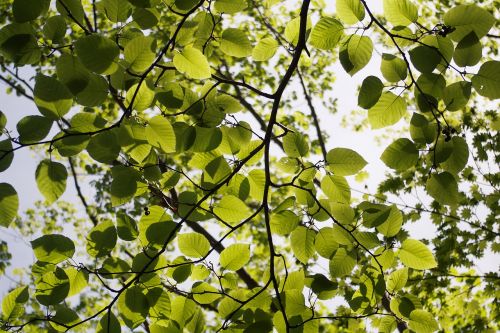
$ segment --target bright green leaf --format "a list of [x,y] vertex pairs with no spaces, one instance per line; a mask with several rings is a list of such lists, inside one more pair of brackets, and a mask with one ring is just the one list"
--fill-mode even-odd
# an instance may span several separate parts
[[45,198],[48,204],[51,204],[55,201],[65,192],[66,188],[66,183],[68,175],[66,168],[63,164],[46,159],[41,162],[38,166],[35,173],[36,181],[38,188],[40,192]]
[[411,239],[406,239],[402,244],[398,255],[404,265],[410,268],[418,270],[422,270],[434,268],[437,264],[432,253],[425,244],[417,240]]

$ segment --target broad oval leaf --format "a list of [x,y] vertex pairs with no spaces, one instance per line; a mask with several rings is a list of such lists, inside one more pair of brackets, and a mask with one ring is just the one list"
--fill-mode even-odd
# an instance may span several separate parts
[[124,56],[129,65],[129,67],[133,72],[140,73],[144,71],[150,67],[156,57],[156,41],[154,38],[147,36],[140,36],[133,39],[127,43],[124,49]]
[[176,138],[175,133],[171,124],[165,117],[161,116],[155,116],[149,120],[146,129],[146,137],[149,143],[153,146],[161,149],[165,153],[172,153],[176,151]]
[[340,20],[348,24],[354,24],[363,20],[365,16],[365,9],[363,5],[360,0],[336,0],[336,14],[339,16]]
[[70,284],[69,279],[63,269],[56,267],[55,271],[50,271],[42,275],[36,282],[36,286],[35,297],[38,302],[43,305],[47,306],[51,305],[55,305],[62,302],[68,295],[70,288]]
[[298,158],[300,157],[304,157],[308,154],[309,150],[309,146],[306,139],[304,135],[297,133],[292,132],[288,132],[283,139],[283,148],[286,154],[290,157],[294,157]]
[[365,36],[360,36],[355,34],[350,36],[347,42],[341,47],[339,58],[341,63],[343,67],[350,76],[354,75],[368,64],[372,56],[373,48],[373,43],[369,37]]
[[318,23],[314,27],[311,32],[309,39],[309,43],[314,47],[324,50],[329,50],[335,47],[343,36],[343,32],[344,28],[341,22],[333,18],[325,17],[320,19]]
[[387,81],[392,82],[397,82],[406,79],[408,71],[407,63],[402,59],[398,57],[388,53],[384,53],[382,56],[381,67],[380,67],[382,74]]
[[368,110],[368,120],[373,130],[374,129],[378,129],[392,125],[396,124],[406,113],[407,109],[407,105],[404,99],[390,92],[385,92],[380,98],[376,104]]
[[477,74],[472,77],[472,85],[477,92],[482,96],[486,97],[490,99],[500,99],[500,61],[493,61],[488,61],[482,64]]
[[431,333],[437,331],[439,327],[438,323],[432,314],[424,310],[420,309],[415,309],[410,313],[408,327],[417,333]]
[[26,144],[37,142],[43,140],[49,133],[53,123],[53,120],[42,116],[27,116],[21,119],[16,126],[19,134],[20,135],[19,140],[21,143]]
[[425,244],[417,240],[411,239],[406,239],[402,244],[400,249],[398,255],[404,265],[410,268],[418,270],[422,270],[434,268],[437,264],[432,253]]
[[66,183],[68,175],[66,168],[63,164],[46,159],[46,160],[41,161],[37,168],[35,173],[36,181],[39,190],[49,204],[51,204],[57,200],[66,190]]
[[18,195],[16,191],[10,184],[6,183],[0,183],[0,226],[8,227],[17,215],[18,210],[19,206],[19,200]]
[[356,257],[354,252],[347,252],[345,248],[339,248],[336,252],[334,256],[330,260],[329,265],[329,269],[330,273],[333,278],[342,277],[347,275],[351,273],[355,266],[357,261]]
[[465,37],[472,33],[479,39],[487,34],[495,22],[495,18],[487,11],[474,4],[470,4],[466,5],[459,5],[449,10],[444,16],[444,23],[456,29],[449,34],[453,40],[459,42]]
[[304,264],[307,264],[310,258],[314,255],[315,251],[314,243],[315,241],[316,233],[314,230],[308,229],[302,226],[299,226],[292,232],[290,237],[291,247],[294,254],[297,259]]
[[252,46],[245,32],[241,30],[233,28],[228,28],[223,31],[221,38],[220,45],[221,51],[230,56],[241,58],[246,57],[252,54]]
[[223,269],[234,271],[238,270],[246,265],[250,258],[250,246],[247,244],[233,244],[228,247],[221,252],[220,257],[220,264]]
[[266,37],[258,41],[258,42],[252,51],[252,56],[255,61],[266,61],[273,57],[277,50],[279,46],[278,42],[274,38],[270,37]]
[[326,160],[328,167],[333,171],[335,175],[342,176],[354,175],[363,169],[367,165],[367,161],[360,155],[356,151],[346,148],[334,148],[327,153]]
[[179,234],[177,237],[179,249],[183,254],[189,257],[201,258],[207,255],[210,248],[210,244],[208,240],[203,235],[196,233],[186,233],[184,234]]
[[242,201],[238,197],[231,195],[225,195],[220,201],[213,209],[214,213],[224,222],[232,226],[237,224],[248,218],[251,214],[249,207]]
[[178,71],[185,74],[189,77],[195,79],[206,79],[211,77],[211,73],[210,66],[207,59],[203,53],[197,49],[190,47],[186,47],[181,53],[177,52],[174,57],[173,60],[174,65]]
[[82,37],[76,41],[75,46],[76,54],[84,66],[91,71],[104,75],[111,74],[118,69],[117,62],[120,50],[117,44],[112,40],[98,34],[92,34],[87,36]]
[[384,13],[388,21],[395,26],[407,26],[412,23],[416,22],[418,18],[418,10],[416,6],[412,2],[408,0],[383,0]]
[[446,171],[438,174],[434,174],[426,181],[426,187],[427,193],[432,197],[438,202],[443,205],[456,205],[459,199],[458,184],[453,175]]
[[378,77],[374,76],[367,76],[363,81],[359,92],[358,99],[358,105],[365,109],[369,109],[377,103],[381,96],[384,86],[382,82]]
[[70,91],[57,79],[39,74],[35,77],[34,100],[41,114],[48,118],[55,120],[59,119],[69,111],[73,103],[73,97]]
[[65,236],[58,234],[48,234],[50,235],[45,235],[32,241],[31,243],[35,256],[39,261],[48,263],[57,264],[68,259],[72,258],[75,252],[75,245],[71,239]]
[[2,319],[7,322],[12,321],[17,318],[18,318],[24,314],[25,304],[29,298],[28,286],[23,286],[15,289],[11,291],[3,297],[2,304]]
[[91,256],[96,257],[101,257],[109,255],[114,248],[116,244],[117,240],[117,234],[115,226],[111,220],[104,220],[91,229],[87,237],[87,251]]
[[416,147],[414,143],[410,140],[405,138],[400,138],[392,143],[385,149],[380,158],[387,166],[393,169],[398,170],[405,170],[411,168],[415,166],[418,160],[419,156],[419,152]]

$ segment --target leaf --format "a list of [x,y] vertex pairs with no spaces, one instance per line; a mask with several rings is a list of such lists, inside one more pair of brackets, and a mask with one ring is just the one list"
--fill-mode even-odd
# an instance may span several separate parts
[[406,79],[408,69],[406,64],[404,60],[391,54],[385,53],[382,56],[381,68],[380,66],[382,74],[387,81],[392,82],[396,82],[401,81]]
[[147,36],[139,36],[129,41],[126,45],[124,49],[124,55],[125,59],[129,64],[129,68],[134,72],[139,73],[143,72],[151,66],[156,57],[156,41],[154,38]]
[[21,23],[31,21],[35,19],[39,16],[44,12],[48,10],[50,4],[50,0],[15,0],[12,4],[12,10],[14,17],[15,21]]
[[72,258],[75,252],[75,246],[72,240],[65,236],[58,234],[51,234],[49,235],[45,235],[32,241],[31,243],[35,256],[39,261],[48,263],[57,264],[68,259]]
[[121,328],[120,323],[112,311],[108,310],[109,311],[105,311],[100,320],[97,326],[96,333],[121,333]]
[[444,24],[456,29],[449,35],[454,41],[459,42],[465,37],[472,33],[479,39],[486,35],[495,22],[495,18],[487,11],[474,4],[467,5],[459,5],[449,10],[444,16]]
[[270,37],[266,37],[258,41],[258,42],[252,51],[252,56],[255,61],[266,61],[274,56],[279,46],[278,42],[274,38]]
[[400,290],[405,287],[406,284],[408,279],[408,268],[404,268],[400,269],[393,272],[388,276],[387,285],[387,290],[392,293],[393,293]]
[[108,256],[114,248],[117,242],[117,234],[116,229],[114,225],[111,220],[104,220],[91,229],[87,236],[87,252],[92,256],[97,258],[100,257]]
[[73,103],[73,97],[70,91],[59,81],[57,79],[39,74],[35,77],[34,100],[41,114],[50,119],[55,120],[59,119],[69,111]]
[[251,215],[251,211],[247,205],[237,197],[232,195],[225,195],[220,201],[213,209],[214,213],[224,222],[230,224],[228,225],[234,226],[246,219]]
[[96,73],[106,75],[111,74],[118,69],[117,62],[120,50],[117,44],[112,40],[98,34],[92,34],[80,38],[76,41],[75,46],[76,53],[79,59],[86,68]]
[[[118,310],[124,323],[130,328],[133,329],[137,327],[143,323],[146,319],[149,309],[149,305],[148,300],[146,296],[143,292],[143,287],[138,285],[134,285],[129,287],[119,296],[117,304],[118,306]],[[110,324],[113,322],[111,319]]]
[[148,121],[148,125],[146,127],[146,137],[149,143],[154,147],[160,148],[164,153],[172,153],[176,151],[176,138],[175,133],[171,124],[165,117],[161,116],[155,116]]
[[369,109],[376,104],[380,97],[381,97],[384,86],[382,82],[378,77],[374,76],[368,76],[363,80],[358,97],[358,105],[365,109]]
[[243,10],[247,8],[247,2],[244,0],[216,0],[214,6],[216,10],[220,13],[230,14],[234,14]]
[[178,242],[179,250],[185,255],[189,257],[200,258],[205,257],[210,249],[210,244],[208,240],[202,235],[197,233],[187,233],[183,234],[179,234],[177,238]]
[[333,171],[335,175],[340,176],[344,176],[353,175],[357,173],[363,169],[367,164],[366,160],[360,155],[355,151],[350,149],[344,148],[334,148],[327,153],[326,160],[328,167]]
[[154,101],[155,93],[153,89],[149,86],[148,82],[144,82],[139,85],[139,83],[135,84],[128,89],[126,96],[126,105],[128,106],[132,104],[134,109],[138,111],[143,111],[149,108]]
[[0,29],[0,53],[7,59],[15,63],[15,65],[20,66],[28,64],[34,64],[40,60],[41,53],[37,43],[32,26],[28,23],[17,24],[19,23],[7,24]]
[[300,220],[298,216],[289,210],[285,210],[273,213],[270,218],[270,223],[272,232],[281,235],[287,235],[291,233],[299,224]]
[[349,204],[351,196],[351,191],[349,185],[343,176],[325,176],[321,182],[321,188],[326,195],[335,203],[344,203]]
[[[293,45],[297,45],[299,39],[300,25],[300,17],[295,17],[286,24],[285,29],[284,35],[286,40]],[[312,26],[310,17],[308,16],[306,24],[306,37],[308,33],[309,34],[311,27]]]
[[432,73],[441,61],[441,56],[438,50],[434,48],[422,45],[416,47],[409,51],[410,59],[414,67],[419,71],[423,73]]
[[428,121],[426,117],[418,113],[414,113],[411,119],[410,124],[410,133],[411,137],[415,143],[426,144],[433,143],[437,134],[437,125]]
[[104,13],[109,20],[113,22],[123,22],[127,21],[128,17],[131,15],[133,7],[128,1],[116,0],[101,0],[100,4],[97,8]]
[[207,59],[203,54],[203,53],[196,49],[191,47],[187,47],[181,53],[177,52],[174,57],[173,60],[174,65],[178,71],[186,75],[191,78],[196,79],[206,79],[211,77],[211,73],[210,66]]
[[436,262],[432,253],[425,244],[417,240],[411,239],[406,239],[402,244],[400,249],[398,255],[404,265],[411,268],[418,270],[422,270],[429,269],[437,267],[437,262]]
[[343,35],[344,28],[341,22],[333,18],[329,17],[323,17],[317,23],[312,30],[309,38],[309,42],[313,47],[324,50],[329,50],[334,48],[339,42]]
[[369,37],[356,35],[351,35],[348,40],[348,42],[344,44],[340,50],[340,55],[339,57],[342,65],[348,74],[353,75],[366,66],[369,62],[371,58],[373,50],[373,43]]
[[390,23],[394,26],[407,26],[412,23],[416,22],[418,18],[418,12],[417,8],[413,3],[408,0],[384,0],[383,3],[384,12],[385,16]]
[[408,324],[410,329],[411,329],[417,333],[431,333],[437,331],[439,327],[438,323],[432,314],[424,310],[419,309],[415,309],[410,313],[409,320]]
[[19,287],[11,291],[3,297],[2,304],[2,319],[6,322],[12,321],[17,318],[23,315],[25,306],[23,305],[29,300],[29,295],[28,286],[22,286],[24,287]]
[[221,252],[220,257],[220,264],[223,269],[234,271],[238,270],[247,264],[250,258],[250,250],[248,244],[233,244],[228,247]]
[[241,58],[246,57],[252,54],[252,46],[245,32],[241,30],[233,28],[228,28],[223,31],[221,36],[220,47],[221,51],[226,54],[230,56]]
[[65,192],[66,188],[66,183],[68,175],[66,168],[63,164],[46,159],[46,160],[41,161],[37,168],[35,173],[36,181],[38,188],[40,192],[44,197],[48,204],[52,204],[54,202]]
[[336,0],[336,12],[340,19],[342,21],[348,24],[354,24],[363,20],[365,16],[365,9],[360,0]]
[[339,248],[339,244],[335,240],[335,236],[334,229],[330,227],[324,227],[319,230],[315,237],[315,248],[319,255],[325,258],[329,259],[335,252]]
[[482,64],[477,74],[472,77],[472,85],[477,92],[482,96],[486,97],[490,99],[500,99],[500,61],[493,61],[488,61]]
[[54,320],[50,322],[50,324],[54,330],[61,332],[66,332],[68,326],[77,325],[81,320],[76,312],[70,309],[65,306],[61,305],[56,307],[57,309],[55,315],[50,319]]
[[35,297],[38,302],[43,305],[47,306],[51,305],[55,305],[62,302],[68,295],[70,289],[70,285],[68,277],[62,268],[56,267],[54,271],[50,271],[42,275],[36,282],[36,286]]
[[7,119],[5,115],[1,110],[0,113],[0,134],[4,130],[7,123]]
[[0,183],[0,226],[8,227],[13,220],[14,220],[17,215],[18,210],[19,206],[19,200],[18,195],[16,191],[10,184],[6,183]]
[[298,260],[306,265],[310,258],[314,255],[315,251],[314,243],[316,235],[316,231],[299,226],[292,232],[290,238],[291,246],[293,253]]
[[308,154],[309,150],[309,146],[305,137],[305,136],[298,133],[288,132],[283,139],[283,148],[286,154],[290,157],[294,157],[298,158],[300,157],[304,157]]
[[373,107],[368,110],[368,120],[373,130],[385,127],[396,124],[406,113],[407,106],[404,99],[390,92],[387,92],[382,94],[382,95],[378,101]]
[[137,182],[140,178],[139,174],[133,167],[129,167],[121,165],[118,165],[111,168],[112,179],[110,191],[111,197],[111,202],[113,207],[119,206],[127,203],[133,198],[136,193],[137,189]]
[[52,16],[47,19],[45,24],[43,28],[43,33],[46,39],[50,40],[54,43],[60,43],[63,39],[66,34],[66,28],[67,30],[66,22],[63,16],[59,15],[55,15],[57,16]]
[[68,295],[70,297],[78,294],[87,287],[89,278],[89,274],[84,270],[79,270],[73,267],[69,267],[64,270],[69,279],[70,285],[70,289]]
[[460,81],[451,84],[444,89],[443,96],[443,100],[446,106],[446,109],[450,111],[457,111],[463,109],[467,104],[469,100],[471,93],[471,83],[464,81]]
[[109,131],[105,131],[93,136],[90,140],[86,148],[87,151],[92,158],[97,161],[103,163],[110,164],[118,158],[121,149],[118,144],[116,136],[113,132]]
[[351,273],[355,266],[357,261],[354,252],[347,252],[345,248],[339,248],[331,259],[329,263],[329,269],[330,273],[333,278],[342,277],[347,275]]
[[[401,229],[403,222],[403,217],[402,212],[398,209],[396,205],[392,205],[389,209],[389,213],[385,221],[376,226],[377,231],[387,237],[393,237],[397,235]],[[385,212],[384,215],[385,217]]]
[[138,234],[138,229],[136,221],[128,215],[123,211],[119,211],[116,215],[117,233],[118,237],[123,240],[127,241],[131,241],[137,238]]
[[481,60],[482,56],[482,46],[479,40],[475,34],[471,33],[462,39],[458,44],[453,55],[453,59],[458,66],[463,67],[470,66],[474,66]]
[[20,136],[19,141],[24,144],[37,142],[43,140],[49,133],[53,123],[51,119],[41,116],[35,116],[27,116],[21,119],[16,126],[18,132]]
[[456,205],[459,199],[458,184],[453,175],[446,171],[438,174],[434,174],[427,180],[426,185],[426,189],[428,194],[432,197],[438,202],[443,205]]
[[398,170],[405,170],[414,167],[418,161],[419,156],[419,152],[416,147],[414,143],[410,140],[405,138],[400,138],[392,143],[385,149],[380,158],[387,166],[393,169]]
[[469,148],[467,143],[465,139],[458,136],[453,136],[451,142],[453,146],[453,150],[451,154],[441,165],[442,168],[450,173],[457,174],[464,169],[467,164],[469,157]]

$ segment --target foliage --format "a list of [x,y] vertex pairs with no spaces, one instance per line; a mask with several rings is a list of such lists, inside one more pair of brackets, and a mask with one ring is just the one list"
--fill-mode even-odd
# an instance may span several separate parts
[[[327,1],[181,0],[9,0],[1,2],[0,77],[10,91],[33,102],[41,114],[24,116],[16,125],[9,122],[11,115],[0,112],[0,173],[9,168],[18,150],[33,147],[39,159],[33,180],[46,201],[25,212],[19,212],[19,202],[28,194],[4,181],[0,184],[0,226],[18,230],[30,241],[36,261],[25,273],[29,283],[19,285],[3,297],[0,328],[6,331],[189,332],[226,331],[237,332],[360,332],[365,330],[431,332],[445,330],[497,332],[499,274],[478,275],[472,268],[489,252],[498,252],[500,119],[493,102],[500,97],[500,66],[493,4],[464,4],[453,1],[384,0],[382,15],[376,15],[366,0],[337,0],[334,16],[327,11]],[[320,107],[336,113],[333,63],[353,77],[373,59],[380,64],[380,73],[359,78],[358,104],[364,115],[356,129],[382,129],[392,140],[379,158],[389,169],[375,192],[359,191],[351,184],[373,169],[361,154],[344,146],[328,149],[330,133],[321,118]],[[411,238],[409,228],[430,221],[438,229],[431,241]],[[7,244],[0,243],[0,272],[10,265]],[[74,182],[78,201],[68,204],[60,198]],[[85,198],[82,188],[92,186],[94,198]],[[86,218],[78,218],[73,204],[84,208]],[[396,199],[411,197],[412,206]],[[397,124],[402,129],[395,132],[388,128]]]

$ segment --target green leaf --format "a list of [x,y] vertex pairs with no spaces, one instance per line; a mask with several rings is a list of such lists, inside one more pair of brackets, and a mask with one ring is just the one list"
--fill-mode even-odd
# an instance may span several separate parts
[[198,282],[193,285],[192,291],[193,295],[193,299],[201,304],[210,304],[215,302],[221,297],[220,293],[216,288],[205,282]]
[[120,50],[117,44],[112,40],[106,37],[96,34],[92,34],[80,38],[76,41],[75,46],[76,53],[79,59],[86,68],[97,73],[106,75],[111,74],[118,69],[117,62]]
[[407,26],[412,23],[416,22],[418,18],[418,9],[413,3],[408,0],[384,0],[383,2],[384,12],[385,16],[389,22],[395,26]]
[[342,65],[348,74],[353,75],[366,66],[369,62],[371,58],[373,50],[373,43],[369,37],[356,35],[351,35],[346,43],[341,47],[339,57]]
[[252,51],[252,56],[255,61],[266,61],[274,56],[279,46],[278,42],[274,38],[270,37],[266,37],[258,41],[258,42]]
[[113,313],[113,312],[109,310],[105,312],[101,318],[97,327],[96,333],[121,333],[121,328],[120,323],[116,317]]
[[404,60],[391,54],[385,53],[382,56],[381,68],[380,66],[382,74],[387,81],[392,82],[397,82],[406,79],[408,70],[407,66]]
[[393,169],[398,170],[405,170],[411,168],[415,166],[417,162],[419,157],[419,153],[415,145],[411,140],[404,138],[400,138],[392,143],[385,149],[380,158],[387,166]]
[[126,105],[128,106],[131,104],[133,104],[132,108],[138,111],[143,111],[149,108],[154,101],[155,93],[153,89],[150,86],[148,82],[144,82],[139,85],[139,83],[135,84],[128,89],[126,96]]
[[[286,40],[293,45],[297,45],[299,37],[300,27],[300,17],[295,17],[286,24],[284,35]],[[309,16],[308,18],[307,18],[306,27],[306,37],[308,33],[309,34],[312,24]]]
[[234,14],[243,10],[247,8],[247,2],[244,0],[216,0],[214,6],[216,10],[220,13],[230,14]]
[[61,332],[66,332],[68,326],[77,325],[81,320],[76,312],[70,309],[65,306],[61,305],[56,307],[57,309],[55,315],[50,319],[54,320],[50,322],[50,324],[54,330]]
[[456,29],[449,35],[454,41],[459,42],[465,37],[472,33],[476,35],[477,39],[479,39],[486,35],[491,28],[495,24],[495,19],[492,14],[474,4],[467,5],[458,5],[447,12],[444,16],[444,24]]
[[2,304],[2,319],[7,322],[11,321],[23,315],[25,307],[24,304],[29,300],[29,296],[28,285],[23,287],[19,287],[11,291],[3,297]]
[[68,21],[73,22],[75,21],[81,25],[84,25],[84,18],[85,14],[81,0],[58,0],[56,3],[56,7],[59,13],[65,17]]
[[118,237],[123,240],[127,241],[131,241],[137,238],[138,234],[138,229],[136,221],[128,215],[123,211],[119,211],[116,215],[117,233]]
[[220,201],[213,209],[214,214],[215,214],[224,222],[230,224],[228,225],[234,226],[246,219],[251,215],[251,211],[247,205],[237,197],[232,195],[225,195]]
[[475,34],[471,33],[462,39],[458,44],[453,55],[453,59],[458,66],[463,67],[470,66],[474,66],[481,60],[482,56],[482,46],[479,40]]
[[299,224],[300,220],[298,216],[289,210],[285,210],[273,213],[270,218],[271,229],[273,233],[280,235],[287,235],[291,233]]
[[57,120],[66,114],[70,109],[73,103],[73,97],[70,91],[59,81],[57,79],[39,74],[35,77],[34,100],[41,114],[50,119]]
[[314,230],[308,229],[302,226],[299,226],[292,232],[290,238],[291,246],[293,253],[298,260],[306,265],[310,258],[314,255],[315,251],[314,243],[316,235],[316,233]]
[[15,21],[21,23],[30,21],[34,20],[43,13],[47,11],[50,4],[50,0],[15,0],[12,4],[12,10],[14,17]]
[[319,230],[315,237],[315,248],[319,255],[325,258],[329,259],[335,252],[338,249],[339,245],[335,240],[336,235],[333,228],[329,227],[324,227]]
[[439,327],[438,323],[432,314],[424,310],[419,309],[415,309],[410,313],[409,320],[408,324],[410,329],[411,329],[417,333],[431,333],[437,331]]
[[17,215],[18,210],[19,206],[19,200],[18,195],[16,191],[10,184],[6,183],[0,183],[0,226],[8,227]]
[[458,185],[453,175],[446,171],[438,174],[434,174],[427,180],[426,187],[428,194],[432,197],[438,202],[443,205],[457,205],[459,198]]
[[153,37],[145,36],[140,36],[133,39],[127,43],[124,49],[124,55],[125,59],[129,64],[129,68],[134,72],[139,73],[143,72],[151,66],[156,57],[156,41]]
[[5,128],[5,127],[7,123],[7,119],[5,115],[1,110],[0,112],[0,137],[1,135],[1,134]]
[[418,89],[416,86],[415,88],[415,95],[422,93],[429,95],[437,99],[442,98],[444,90],[446,86],[446,81],[444,77],[439,74],[429,73],[421,74],[417,80]]
[[0,29],[0,53],[7,59],[13,62],[17,65],[20,66],[28,64],[33,64],[39,61],[41,53],[37,43],[32,26],[28,23],[17,24],[19,23],[7,24]]
[[351,194],[350,187],[345,178],[341,176],[325,176],[321,182],[321,188],[326,195],[335,203],[344,203],[348,204],[350,202]]
[[57,264],[68,259],[71,259],[75,252],[75,245],[71,239],[62,235],[56,234],[51,234],[49,235],[45,235],[32,241],[31,243],[35,256],[39,261],[48,263]]
[[113,22],[126,22],[129,16],[131,15],[133,7],[128,1],[116,0],[101,0],[98,4],[98,10],[104,13],[109,20]]
[[173,60],[174,65],[178,71],[186,75],[191,78],[196,79],[206,79],[211,77],[211,73],[210,66],[207,59],[202,52],[192,47],[187,47],[181,53],[177,52],[174,57]]
[[69,279],[70,285],[70,289],[68,295],[70,297],[78,294],[84,289],[88,286],[89,274],[85,270],[81,269],[80,270],[74,267],[69,267],[64,270]]
[[336,14],[339,16],[340,20],[348,24],[354,24],[363,20],[365,16],[365,9],[361,1],[357,0],[336,0]]
[[153,28],[154,27],[158,24],[160,15],[158,11],[156,9],[152,8],[151,9],[145,8],[135,8],[135,9],[132,15],[134,22],[138,24],[140,28],[144,30]]
[[36,282],[36,286],[35,297],[38,302],[43,305],[47,306],[51,305],[55,305],[62,302],[68,295],[70,289],[70,285],[68,277],[62,268],[56,267],[55,271],[50,271],[42,275]]
[[428,144],[433,143],[435,139],[437,134],[437,125],[434,123],[430,123],[425,116],[418,113],[414,113],[411,119],[410,124],[410,135],[414,142],[422,144]]
[[229,28],[224,30],[221,37],[220,46],[221,51],[226,54],[230,56],[241,58],[242,57],[246,57],[252,54],[252,46],[245,32],[241,30],[233,28]]
[[463,109],[467,104],[469,100],[471,93],[471,83],[464,81],[460,81],[451,84],[444,89],[443,95],[443,99],[447,110],[452,111],[457,111]]
[[406,113],[407,107],[406,103],[404,99],[390,92],[387,92],[382,94],[382,95],[378,101],[373,107],[368,110],[368,120],[373,130],[374,129],[378,129],[392,125],[396,124]]
[[365,109],[369,109],[377,103],[381,96],[384,86],[382,82],[378,77],[374,76],[368,76],[363,80],[358,97],[358,105]]
[[283,139],[283,148],[286,154],[290,157],[294,157],[298,158],[300,157],[304,157],[308,154],[309,150],[309,146],[305,137],[305,136],[298,133],[288,132]]
[[60,43],[63,39],[66,33],[67,26],[63,16],[59,15],[55,15],[57,16],[52,16],[47,19],[45,24],[43,28],[43,33],[46,39],[50,40],[54,43]]
[[139,174],[133,167],[129,167],[121,165],[113,166],[111,170],[112,175],[112,179],[110,191],[111,197],[111,202],[113,207],[119,206],[128,203],[134,196],[137,190],[137,182],[140,178]]
[[104,220],[91,229],[87,237],[87,251],[91,256],[96,257],[101,257],[108,256],[114,248],[116,244],[117,240],[117,234],[115,226],[111,220]]
[[384,218],[386,216],[385,221],[380,224],[376,226],[377,231],[387,237],[393,237],[397,235],[401,229],[403,222],[403,217],[402,212],[398,209],[396,205],[392,205],[389,209],[389,213],[390,214],[386,215],[386,210],[383,214]]
[[329,50],[335,47],[339,42],[343,35],[344,28],[341,22],[333,18],[329,17],[324,17],[319,20],[312,30],[309,38],[309,42],[313,47],[324,50]]
[[223,269],[234,271],[238,270],[247,264],[250,258],[250,249],[248,244],[233,244],[228,247],[221,252],[220,257],[220,264]]
[[327,153],[326,161],[329,168],[333,171],[335,175],[342,176],[354,175],[363,169],[367,164],[366,160],[360,155],[355,151],[350,149],[344,148],[334,148]]
[[486,97],[490,99],[500,99],[500,61],[495,61],[491,60],[493,61],[488,61],[482,64],[477,74],[472,77],[472,85],[477,92],[482,96]]
[[[138,285],[134,285],[129,287],[119,296],[117,304],[119,312],[123,321],[130,329],[134,329],[143,323],[146,319],[149,309],[149,304],[148,300],[146,296],[143,292],[143,287]],[[108,323],[112,324],[113,320]]]
[[419,71],[423,73],[430,73],[434,71],[434,70],[442,60],[441,56],[439,52],[436,48],[429,47],[427,46],[421,45],[416,47],[409,51],[410,59],[414,67]]
[[24,144],[37,142],[43,140],[49,133],[53,123],[51,119],[41,116],[26,116],[19,121],[16,127],[18,132],[20,136],[19,141]]
[[393,293],[400,290],[405,287],[406,284],[408,279],[408,268],[404,268],[400,269],[393,272],[388,276],[387,283],[387,290],[391,293]]
[[402,244],[400,249],[398,255],[404,265],[410,268],[418,270],[422,270],[429,269],[437,267],[437,264],[432,253],[425,244],[417,240],[411,239],[406,239]]
[[90,140],[86,148],[90,156],[95,160],[102,163],[110,164],[117,159],[121,149],[118,144],[116,136],[113,132],[109,131],[105,131],[93,136]]
[[183,234],[179,234],[177,238],[178,242],[179,250],[185,255],[189,257],[201,258],[207,255],[210,248],[210,244],[208,240],[202,235],[197,233],[187,233]]
[[329,269],[330,273],[333,278],[342,277],[347,275],[351,273],[355,266],[357,261],[356,257],[354,252],[347,252],[345,248],[339,248],[331,259],[329,263]]
[[161,116],[155,116],[149,120],[146,129],[146,136],[149,143],[153,146],[159,148],[166,153],[172,153],[176,151],[176,138],[175,133],[171,124],[165,117]]
[[46,159],[46,160],[41,161],[37,168],[35,173],[36,181],[38,188],[40,192],[45,198],[48,204],[52,204],[54,202],[65,192],[66,188],[66,183],[68,175],[66,168],[63,164]]
[[451,154],[441,165],[442,168],[450,173],[457,174],[464,169],[467,164],[469,156],[469,148],[467,143],[465,139],[458,136],[453,136],[451,142],[453,146],[453,150]]

